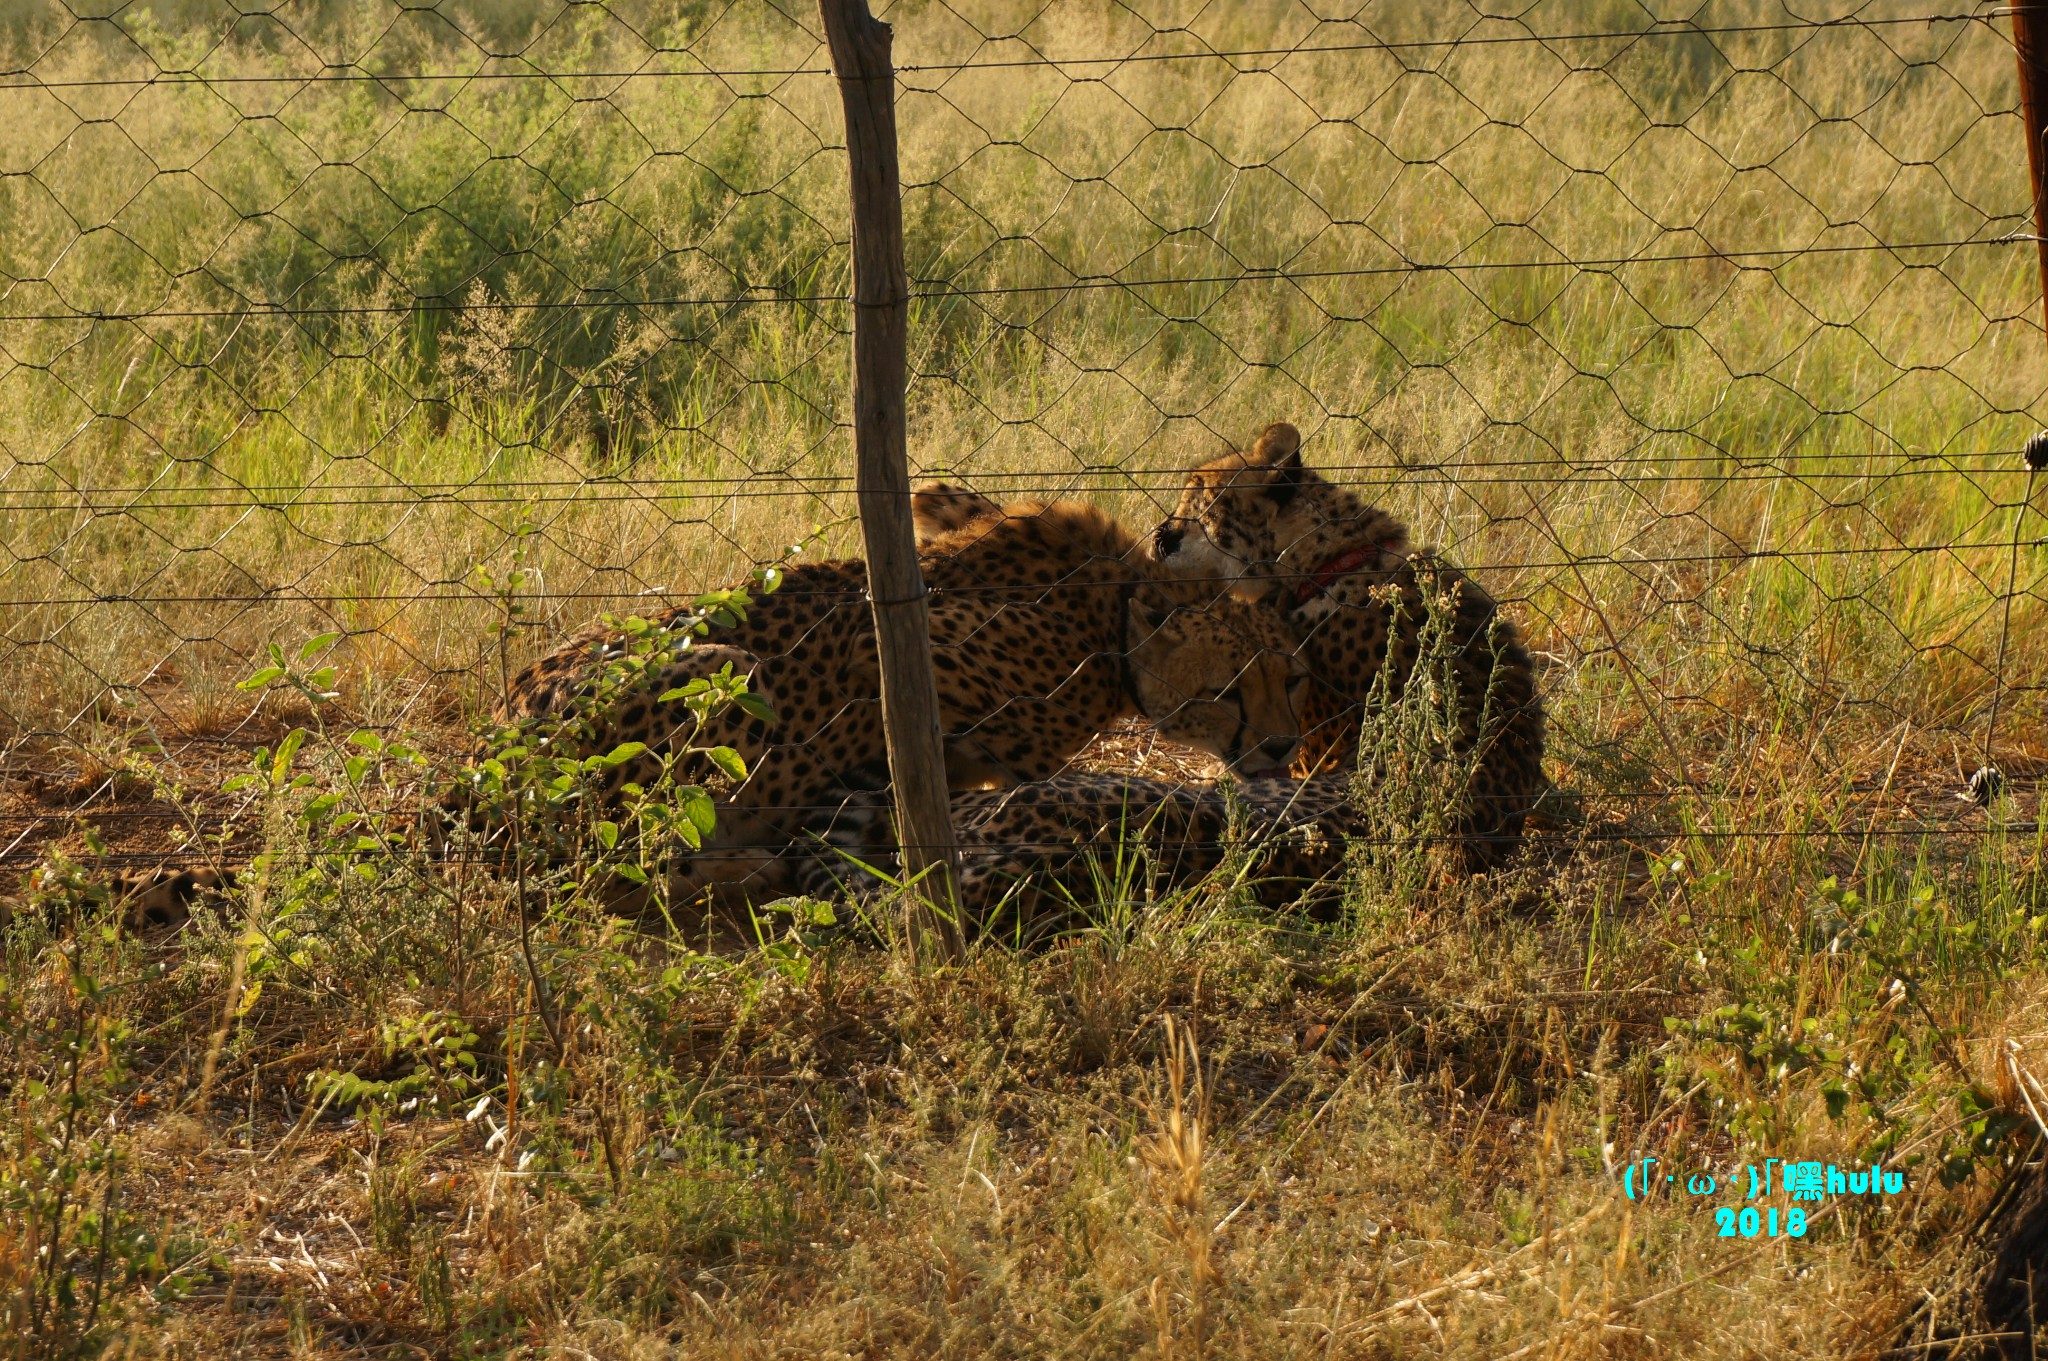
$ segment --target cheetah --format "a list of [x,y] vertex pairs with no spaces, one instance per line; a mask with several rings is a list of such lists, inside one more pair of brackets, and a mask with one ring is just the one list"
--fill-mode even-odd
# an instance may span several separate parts
[[[965,922],[983,932],[1009,927],[1031,937],[1054,929],[1091,904],[1182,891],[1226,870],[1222,882],[1242,883],[1262,906],[1276,910],[1299,904],[1324,917],[1340,901],[1348,844],[1365,832],[1353,808],[1350,774],[1324,774],[1300,781],[1275,775],[1232,782],[1175,783],[1112,773],[1076,772],[1002,789],[953,794],[950,806],[960,855],[959,904]],[[808,851],[793,848],[799,892],[814,899],[867,898],[886,890],[900,876],[887,800],[858,794],[807,822]]]
[[[950,788],[999,788],[1054,776],[1092,738],[1124,716],[1143,714],[1166,736],[1211,754],[1225,770],[1245,777],[1286,769],[1299,745],[1298,706],[1307,681],[1291,631],[1271,612],[1173,577],[1149,561],[1136,537],[1106,513],[1078,502],[969,504],[955,517],[937,515],[946,498],[926,489],[920,562],[929,594],[933,660]],[[887,780],[875,638],[862,563],[830,561],[793,566],[773,592],[751,602],[734,626],[715,630],[709,646],[689,640],[604,713],[586,744],[596,750],[641,741],[647,750],[603,773],[602,796],[656,777],[663,757],[682,757],[681,778],[711,776],[692,752],[725,745],[745,760],[746,777],[720,793],[714,839],[679,883],[689,890],[764,876],[807,816],[854,790],[878,790]],[[618,630],[602,627],[582,632],[514,677],[497,717],[506,724],[544,723],[576,713],[599,662],[622,645]],[[663,693],[729,665],[769,712],[728,711],[698,728]],[[677,622],[681,611],[655,619],[657,629]]]
[[[1268,612],[1178,581],[1149,563],[1135,537],[1104,512],[1075,502],[996,504],[934,483],[917,497],[949,785],[957,789],[1001,787],[1055,775],[1086,742],[1124,716],[1143,714],[1166,736],[1212,754],[1223,769],[1247,776],[1286,768],[1299,744],[1298,708],[1307,682],[1292,634]],[[674,882],[683,891],[739,885],[747,896],[776,893],[778,858],[803,820],[855,791],[880,791],[887,783],[874,636],[863,563],[835,560],[792,567],[774,592],[751,601],[706,637],[695,636],[691,606],[649,621],[666,654],[599,715],[583,719],[597,669],[626,649],[627,632],[609,624],[583,630],[515,676],[493,716],[507,731],[525,731],[545,750],[552,728],[574,727],[577,756],[642,741],[647,750],[602,772],[599,797],[615,798],[627,783],[652,784],[664,758],[678,758],[676,777],[706,782],[720,794],[712,840]],[[167,867],[122,877],[118,892],[153,920],[178,921],[199,897],[232,889],[236,872]],[[759,705],[726,710],[700,727],[667,693],[723,670],[745,679]],[[423,820],[431,843],[459,824],[489,835],[472,782],[447,794]],[[724,785],[702,753],[714,745],[732,748],[747,764],[745,779]]]
[[1300,636],[1312,678],[1295,772],[1304,776],[1358,765],[1363,723],[1375,709],[1402,693],[1417,665],[1432,600],[1448,603],[1446,639],[1456,691],[1456,753],[1471,772],[1452,823],[1467,869],[1477,872],[1500,865],[1519,844],[1526,817],[1547,786],[1542,770],[1545,719],[1531,660],[1518,633],[1483,588],[1431,551],[1412,548],[1405,525],[1302,464],[1300,434],[1290,423],[1269,425],[1249,451],[1228,453],[1195,469],[1175,509],[1147,540],[1151,559],[1180,576],[1228,583],[1241,597],[1270,601]]

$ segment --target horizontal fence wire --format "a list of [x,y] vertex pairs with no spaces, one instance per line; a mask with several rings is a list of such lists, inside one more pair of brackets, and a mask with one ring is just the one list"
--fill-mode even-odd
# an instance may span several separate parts
[[[1000,502],[1088,500],[1146,540],[1199,466],[1282,420],[1301,429],[1305,464],[1381,507],[1491,599],[1527,644],[1545,715],[1546,800],[1525,832],[1531,847],[1975,836],[2005,816],[1957,793],[1982,763],[2030,801],[2040,759],[2048,534],[2023,452],[2040,424],[2048,361],[2012,44],[2001,12],[1871,3],[1815,18],[1763,0],[1712,2],[1681,23],[1611,12],[1570,24],[1498,17],[1465,5],[1371,8],[1340,22],[1261,2],[1165,24],[1129,9],[956,0],[892,9],[910,291],[912,468]],[[804,565],[858,553],[848,409],[851,326],[844,129],[815,11],[789,2],[682,3],[644,14],[544,1],[485,9],[348,0],[260,15],[194,1],[173,21],[141,13],[24,12],[0,44],[0,668],[0,859],[26,865],[100,827],[108,866],[145,866],[240,818],[211,791],[307,713],[240,685],[278,649],[334,633],[331,727],[413,735],[456,771],[517,671],[593,621],[667,610],[776,566],[788,609],[819,598]],[[1140,729],[1106,728],[1071,765],[1216,797],[1201,758]],[[1832,825],[1774,812],[1770,789],[1828,787]],[[196,823],[132,777],[146,766],[207,805]],[[961,580],[934,595],[967,607],[1019,583]],[[1445,839],[1352,825],[1357,846]],[[986,821],[982,850],[1029,844]],[[1046,702],[1058,678],[1039,677],[1013,699]],[[1109,572],[1097,584],[1128,593],[1146,573]]]
[[[1326,52],[1407,51],[1457,46],[1527,43],[1628,42],[1646,38],[1809,32],[1842,28],[1879,29],[1889,26],[1996,22],[1997,15],[1978,11],[1879,17],[1851,15],[1827,19],[1795,18],[1785,22],[1708,25],[1682,20],[1655,20],[1646,28],[1562,33],[1462,34],[1456,37],[1312,44],[1230,50],[1207,48],[1187,52],[1052,56],[946,63],[898,63],[898,75],[1044,66],[1126,65],[1147,62],[1284,57]],[[215,75],[193,70],[166,70],[139,77],[56,80],[40,79],[32,68],[0,69],[0,77],[20,80],[26,88],[53,89],[184,83],[211,85],[337,81],[401,82],[524,79],[548,80],[619,79],[679,76],[727,80],[833,74],[829,65],[741,70],[650,70],[644,67],[608,71],[418,72],[406,73],[343,69],[279,75]],[[646,44],[649,55],[693,55],[689,48]],[[480,54],[490,60],[520,60],[518,52]]]

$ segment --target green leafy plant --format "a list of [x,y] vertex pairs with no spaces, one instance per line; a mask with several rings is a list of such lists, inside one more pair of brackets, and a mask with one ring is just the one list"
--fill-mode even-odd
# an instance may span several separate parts
[[[1762,922],[1710,932],[1734,999],[1695,1018],[1668,1018],[1665,1026],[1677,1044],[1666,1060],[1668,1085],[1704,1081],[1726,1129],[1743,1140],[1775,1145],[1793,1133],[1800,1097],[1816,1093],[1832,1121],[1858,1120],[1865,1129],[1861,1156],[1874,1160],[1899,1152],[1910,1164],[1930,1160],[1948,1185],[1967,1179],[1981,1163],[2004,1156],[2008,1138],[2031,1122],[1995,1097],[1967,1060],[1968,1034],[1941,1018],[1928,979],[1941,978],[1946,989],[1993,986],[2041,954],[2041,920],[2031,907],[2002,894],[1968,905],[1953,889],[1978,887],[1946,880],[1924,865],[1872,875],[1862,894],[1829,875],[1809,890],[1800,909],[1768,928]],[[1905,1147],[1931,1120],[1939,1131],[1931,1149]]]
[[422,1104],[447,1113],[470,1099],[479,1087],[479,1034],[465,1020],[445,1013],[432,1011],[395,1017],[380,1028],[386,1066],[411,1062],[411,1071],[392,1077],[371,1080],[350,1072],[318,1070],[306,1080],[315,1100],[347,1106],[375,1104],[405,1113]]
[[5,1096],[6,1116],[0,1123],[0,1221],[12,1230],[0,1239],[0,1319],[9,1335],[46,1357],[92,1356],[132,1318],[134,1301],[122,1287],[145,1280],[158,1301],[177,1299],[214,1264],[210,1254],[182,1240],[162,1238],[130,1211],[122,1182],[126,1158],[116,1115],[131,1085],[135,1030],[121,1013],[121,986],[106,976],[122,972],[122,943],[118,923],[91,924],[92,903],[63,872],[45,876],[33,905],[60,923],[46,953],[56,976],[56,1014],[35,1016],[21,976],[0,976],[0,1020],[16,1038],[17,1080]]

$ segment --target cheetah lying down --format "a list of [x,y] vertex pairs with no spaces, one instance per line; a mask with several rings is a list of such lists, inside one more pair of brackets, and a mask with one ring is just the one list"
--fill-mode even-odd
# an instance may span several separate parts
[[1301,655],[1310,672],[1296,774],[1355,769],[1361,761],[1361,733],[1402,696],[1425,662],[1448,661],[1447,689],[1454,695],[1455,732],[1447,746],[1464,773],[1456,818],[1469,870],[1494,868],[1515,851],[1526,819],[1548,787],[1542,768],[1545,718],[1533,663],[1518,631],[1481,585],[1430,550],[1412,547],[1405,524],[1302,463],[1300,433],[1288,423],[1269,425],[1250,450],[1225,454],[1193,470],[1174,512],[1149,536],[1148,550],[1159,566],[1193,580],[1226,583],[1244,598],[1264,600],[1303,642]]
[[[927,538],[921,545],[949,782],[955,790],[1003,787],[1056,775],[1082,746],[1123,717],[1143,714],[1165,735],[1202,750],[1243,777],[1286,768],[1298,745],[1297,699],[1304,681],[1291,632],[1271,612],[1174,579],[1148,562],[1136,537],[1099,509],[1075,503],[1019,503],[1008,508],[928,486],[915,504]],[[654,620],[657,650],[628,687],[593,706],[593,680],[629,646],[628,634],[611,626],[585,630],[517,674],[496,716],[528,746],[550,757],[599,755],[638,741],[645,749],[598,774],[593,802],[610,802],[628,782],[650,788],[668,760],[677,778],[717,788],[716,822],[706,847],[673,866],[670,889],[678,893],[777,897],[783,855],[803,823],[855,793],[883,789],[887,778],[873,622],[862,563],[822,562],[793,567],[775,591],[749,603],[737,623],[697,636],[685,610]],[[701,723],[671,694],[726,667],[746,679],[763,706],[729,709]],[[503,830],[472,782],[441,800],[425,821],[435,849],[463,825],[487,841]],[[233,873],[167,866],[154,886],[125,884],[150,899],[149,914],[176,918],[195,893],[231,882]],[[704,752],[728,747],[745,761],[744,778],[723,784]],[[523,850],[558,830],[533,828]]]
[[[1149,562],[1135,537],[1104,512],[1081,503],[1024,503],[963,517],[920,545],[948,778],[952,789],[998,788],[1056,775],[1087,742],[1125,716],[1144,715],[1165,735],[1211,754],[1234,773],[1248,777],[1286,768],[1298,745],[1297,694],[1305,682],[1292,633],[1272,612],[1172,577]],[[616,629],[588,629],[515,677],[498,717],[544,734],[550,723],[579,719],[573,754],[586,755],[637,741],[645,750],[604,773],[603,798],[631,783],[649,786],[669,759],[682,779],[712,779],[701,751],[726,747],[745,760],[745,778],[720,793],[715,830],[704,851],[673,870],[680,893],[727,885],[756,898],[800,825],[851,792],[879,790],[887,780],[875,635],[862,563],[822,562],[792,567],[774,592],[752,602],[736,626],[714,630],[700,647],[690,638],[598,714],[580,715],[602,662],[623,645]],[[700,724],[666,694],[725,665],[742,675],[771,712],[731,710]]]

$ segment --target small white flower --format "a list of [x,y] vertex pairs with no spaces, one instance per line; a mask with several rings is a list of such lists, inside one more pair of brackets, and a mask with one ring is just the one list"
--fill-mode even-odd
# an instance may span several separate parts
[[473,1122],[485,1113],[489,1106],[491,1098],[486,1094],[481,1097],[465,1115],[465,1122]]

